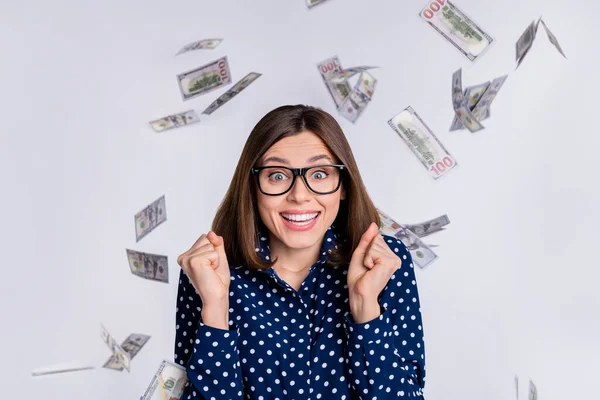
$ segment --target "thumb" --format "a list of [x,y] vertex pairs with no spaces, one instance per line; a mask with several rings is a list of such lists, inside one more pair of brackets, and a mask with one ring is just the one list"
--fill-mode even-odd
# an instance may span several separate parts
[[219,267],[223,265],[228,269],[226,253],[224,246],[224,240],[222,236],[217,235],[214,231],[210,231],[207,236],[212,245],[214,246],[217,251],[219,255]]
[[363,234],[355,250],[354,254],[360,254],[364,255],[366,252],[373,239],[378,233],[378,227],[376,223],[372,222],[367,229]]

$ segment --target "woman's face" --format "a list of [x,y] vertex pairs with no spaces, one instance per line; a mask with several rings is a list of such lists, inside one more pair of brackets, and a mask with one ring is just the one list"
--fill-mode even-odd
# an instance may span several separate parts
[[[315,246],[320,246],[327,230],[334,221],[338,213],[340,201],[345,199],[345,189],[343,185],[334,193],[322,195],[315,193],[308,189],[303,179],[297,177],[293,187],[287,193],[277,196],[269,196],[262,193],[256,187],[259,214],[263,222],[270,232],[272,240],[278,240],[286,247],[296,249],[303,249]],[[304,131],[299,134],[282,139],[273,145],[266,151],[259,166],[285,166],[291,168],[298,168],[314,166],[325,164],[338,164],[339,162],[329,150],[321,139],[313,133],[308,131]],[[318,213],[314,221],[307,226],[303,227],[288,221],[284,217],[292,213],[311,216]]]

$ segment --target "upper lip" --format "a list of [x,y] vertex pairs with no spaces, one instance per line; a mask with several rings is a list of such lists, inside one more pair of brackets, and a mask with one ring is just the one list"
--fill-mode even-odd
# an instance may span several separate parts
[[281,214],[289,214],[293,215],[304,214],[310,214],[317,213],[320,211],[312,210],[289,210],[281,212]]

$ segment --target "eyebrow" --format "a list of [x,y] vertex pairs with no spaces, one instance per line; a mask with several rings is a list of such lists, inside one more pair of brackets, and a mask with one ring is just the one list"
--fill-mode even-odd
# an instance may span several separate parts
[[[266,164],[269,162],[277,162],[286,165],[290,165],[289,161],[285,159],[278,157],[271,156],[263,160],[262,164]],[[312,157],[307,160],[307,163],[312,163],[322,159],[326,159],[327,160],[331,163],[333,164],[335,162],[329,156],[324,154],[320,154]]]

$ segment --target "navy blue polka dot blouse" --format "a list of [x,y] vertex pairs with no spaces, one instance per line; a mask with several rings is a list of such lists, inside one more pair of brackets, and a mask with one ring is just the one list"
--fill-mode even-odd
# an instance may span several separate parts
[[[414,398],[423,399],[422,391],[425,381],[424,341],[417,285],[411,256],[404,244],[393,236],[382,235],[390,247],[401,258],[402,264],[379,295],[380,316],[364,323],[355,323],[350,312],[347,281],[347,266],[335,268],[325,263],[327,250],[336,245],[337,236],[331,226],[324,237],[320,259],[313,265],[298,291],[281,279],[273,269],[257,271],[241,266],[230,266],[231,280],[229,298],[229,330],[206,326],[201,320],[202,301],[185,273],[181,269],[178,291],[176,319],[175,362],[185,367],[189,381],[181,399],[257,399],[261,400],[356,399],[373,400]],[[269,261],[269,248],[266,238],[261,238],[257,251]]]

